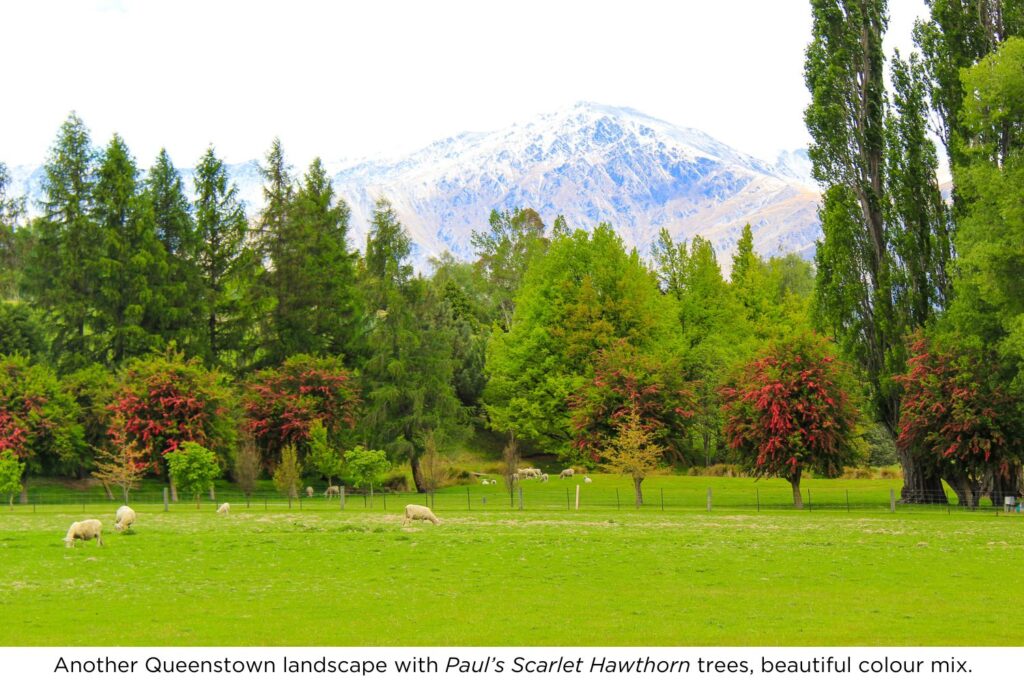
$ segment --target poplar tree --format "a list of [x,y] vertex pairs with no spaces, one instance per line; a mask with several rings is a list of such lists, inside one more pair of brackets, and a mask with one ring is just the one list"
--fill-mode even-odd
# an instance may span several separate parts
[[[805,78],[813,99],[804,116],[813,141],[809,151],[815,179],[825,188],[820,211],[823,235],[816,252],[817,278],[815,309],[818,325],[838,339],[845,353],[859,364],[867,380],[875,415],[893,435],[898,431],[901,392],[892,377],[905,369],[906,353],[902,342],[912,323],[913,306],[899,291],[916,277],[905,267],[908,254],[917,259],[928,291],[939,270],[939,260],[919,246],[934,239],[940,228],[934,216],[914,214],[907,198],[928,197],[935,171],[930,159],[905,159],[904,152],[918,141],[916,129],[888,126],[882,40],[887,21],[885,0],[812,0],[812,41],[806,51]],[[942,502],[946,499],[938,476],[922,468],[905,449],[898,452],[904,474],[903,501],[908,502]],[[903,123],[917,105],[918,91],[898,86],[896,118]],[[913,77],[911,66],[900,72],[898,66],[896,77]],[[918,321],[935,313],[919,308]],[[889,166],[894,179],[886,178]]]

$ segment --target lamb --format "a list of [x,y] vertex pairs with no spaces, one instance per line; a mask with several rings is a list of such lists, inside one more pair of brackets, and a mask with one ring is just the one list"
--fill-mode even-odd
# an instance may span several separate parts
[[127,506],[122,506],[117,509],[115,516],[115,530],[120,531],[127,531],[132,524],[136,521],[136,514],[134,510]]
[[405,505],[405,520],[403,526],[407,526],[412,520],[427,520],[431,522],[435,525],[442,524],[429,507],[413,504]]
[[589,477],[584,477],[584,480],[583,480],[585,484],[589,484],[592,483],[592,479]]
[[481,480],[482,485],[486,486],[490,485],[490,484],[489,480],[485,479]]
[[540,480],[542,483],[546,483],[548,481],[549,477],[548,473],[544,473],[540,475]]
[[559,475],[559,479],[567,478],[571,478],[575,475],[575,470],[571,468],[566,468],[568,469],[563,469]]
[[65,547],[69,548],[75,546],[75,540],[80,539],[87,541],[96,538],[98,547],[103,545],[101,536],[102,522],[96,519],[89,519],[81,521],[72,523],[64,539]]
[[306,489],[306,493],[307,497],[313,497],[314,495],[314,491],[313,487],[307,485]]
[[326,488],[324,495],[330,500],[334,495],[340,495],[340,491],[339,486],[330,486]]
[[217,514],[222,514],[226,515],[230,513],[230,503],[226,502],[222,504],[217,508]]

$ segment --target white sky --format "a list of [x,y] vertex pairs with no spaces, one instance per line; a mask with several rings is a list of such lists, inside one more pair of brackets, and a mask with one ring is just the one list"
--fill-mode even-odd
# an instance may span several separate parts
[[[632,0],[602,1],[524,0],[501,3],[457,0],[345,2],[296,0],[261,2],[90,0],[25,0],[0,3],[0,53],[6,66],[0,84],[0,160],[12,165],[41,163],[67,113],[75,109],[91,129],[95,144],[104,144],[115,130],[121,133],[144,168],[164,145],[178,166],[192,166],[210,142],[229,163],[262,156],[274,135],[280,136],[290,161],[299,169],[316,154],[327,160],[412,151],[437,139],[468,130],[489,131],[583,100],[633,108],[676,124],[698,128],[745,152],[772,159],[777,151],[808,144],[801,114],[808,100],[801,71],[810,30],[809,0]],[[889,41],[908,51],[913,18],[926,12],[923,0],[890,0]]]

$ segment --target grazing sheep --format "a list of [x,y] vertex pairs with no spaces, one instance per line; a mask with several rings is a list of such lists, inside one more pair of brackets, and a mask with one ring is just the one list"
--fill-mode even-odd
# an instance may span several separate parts
[[540,475],[540,480],[542,483],[546,483],[548,481],[549,477],[550,476],[546,473],[542,473],[544,474]]
[[405,505],[405,520],[403,526],[407,525],[414,520],[426,520],[430,521],[435,525],[442,524],[429,507],[413,504]]
[[495,485],[497,484],[497,480],[495,479],[491,479],[490,482],[491,485]]
[[91,519],[81,521],[72,523],[64,539],[65,547],[74,547],[76,539],[80,539],[86,541],[96,538],[98,547],[103,545],[101,536],[102,524],[101,520]]
[[314,491],[313,487],[307,485],[306,489],[306,493],[307,497],[313,497],[314,495]]
[[217,508],[217,514],[222,514],[226,515],[230,513],[230,503],[226,502],[222,504]]
[[134,510],[127,506],[122,506],[117,509],[115,516],[115,530],[120,531],[127,531],[132,524],[136,521],[136,514]]
[[484,480],[481,480],[482,485],[486,486],[490,484],[490,482],[486,479],[482,479]]
[[324,495],[330,500],[334,495],[340,495],[340,490],[339,486],[330,486],[326,488]]
[[575,470],[571,468],[566,468],[568,469],[563,469],[559,475],[559,479],[567,478],[571,478],[575,475]]
[[592,483],[592,479],[589,477],[584,477],[584,480],[583,480],[585,484],[589,484]]

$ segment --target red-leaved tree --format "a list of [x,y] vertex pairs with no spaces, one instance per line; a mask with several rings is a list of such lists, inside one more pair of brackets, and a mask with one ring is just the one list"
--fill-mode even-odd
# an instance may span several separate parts
[[980,496],[988,493],[995,504],[1001,504],[1003,495],[1019,495],[1021,460],[1021,408],[1000,381],[1001,373],[996,362],[983,358],[980,352],[965,348],[954,348],[938,340],[930,340],[919,334],[910,340],[911,357],[905,374],[895,377],[904,390],[897,443],[946,480],[957,493],[960,506],[976,507]]
[[774,345],[763,355],[746,365],[731,382],[722,389],[725,434],[728,445],[738,453],[744,466],[757,477],[779,477],[791,482],[795,507],[803,508],[800,481],[803,470],[809,469],[827,476],[837,476],[852,459],[854,452],[850,446],[857,414],[843,385],[845,370],[829,351],[824,341],[812,335],[802,335]]
[[185,361],[182,355],[170,351],[165,354],[134,359],[125,366],[112,405],[111,436],[116,437],[115,431],[123,429],[123,435],[141,445],[146,465],[159,474],[166,472],[165,456],[185,442],[195,442],[219,454],[223,464],[228,461],[236,436],[236,403],[227,377],[217,371],[207,370],[196,358]]
[[294,444],[301,450],[305,450],[312,424],[319,419],[327,429],[330,441],[337,447],[344,445],[346,435],[355,427],[359,398],[358,389],[352,372],[344,367],[340,358],[299,355],[287,359],[281,366],[260,371],[248,386],[243,402],[246,418],[246,427],[256,439],[265,458],[274,459],[284,446]]
[[623,340],[597,353],[592,377],[569,399],[573,449],[590,461],[597,462],[627,422],[646,433],[651,443],[656,444],[670,460],[681,461],[683,445],[689,422],[694,412],[694,396],[690,386],[680,379],[683,373],[671,365],[650,355],[641,353]]

